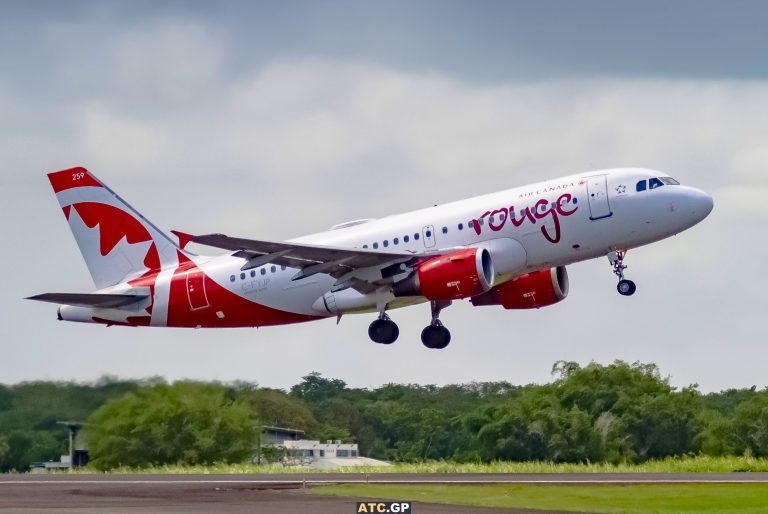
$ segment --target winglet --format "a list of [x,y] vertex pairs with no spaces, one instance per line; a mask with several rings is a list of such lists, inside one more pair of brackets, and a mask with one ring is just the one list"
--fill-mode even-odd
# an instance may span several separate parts
[[171,230],[171,232],[178,237],[179,241],[179,245],[182,250],[184,250],[187,244],[193,240],[195,236],[190,234],[175,230]]

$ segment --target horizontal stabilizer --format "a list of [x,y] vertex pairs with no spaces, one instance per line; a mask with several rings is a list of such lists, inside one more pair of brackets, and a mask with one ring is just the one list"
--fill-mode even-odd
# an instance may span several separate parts
[[46,293],[26,298],[26,299],[39,301],[83,307],[104,308],[120,308],[147,299],[148,295],[105,294],[92,293]]

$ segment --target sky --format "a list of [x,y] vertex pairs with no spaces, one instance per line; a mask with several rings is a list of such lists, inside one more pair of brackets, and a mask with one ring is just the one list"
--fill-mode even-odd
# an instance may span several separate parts
[[[0,292],[0,383],[40,380],[94,380],[103,375],[252,381],[267,387],[289,387],[313,369],[359,388],[393,382],[442,384],[503,379],[518,384],[547,382],[555,360],[655,362],[676,387],[698,384],[702,391],[767,385],[768,341],[765,334],[768,246],[768,39],[766,2],[446,1],[338,2],[77,2],[7,1],[0,3],[0,266],[6,277]],[[393,346],[374,345],[366,336],[372,314],[291,326],[254,329],[199,330],[110,327],[57,322],[56,306],[22,300],[40,292],[90,292],[93,284],[44,174],[77,165],[85,166],[162,229],[283,240],[318,231],[347,220],[382,216],[594,169],[633,166],[655,168],[713,195],[716,208],[704,222],[676,237],[629,252],[627,275],[639,285],[635,297],[619,297],[607,258],[569,265],[570,294],[564,302],[536,311],[508,311],[457,302],[440,317],[454,337],[443,351],[425,350],[418,337],[429,318],[428,304],[391,312],[402,334]]]

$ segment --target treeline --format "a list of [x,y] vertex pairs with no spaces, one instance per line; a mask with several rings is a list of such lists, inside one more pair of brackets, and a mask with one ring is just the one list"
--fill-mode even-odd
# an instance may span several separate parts
[[67,419],[88,421],[84,434],[95,468],[106,469],[122,465],[137,466],[176,463],[198,464],[248,461],[256,452],[261,424],[303,429],[308,438],[352,440],[359,443],[362,455],[394,461],[449,459],[458,461],[547,460],[558,462],[634,462],[685,454],[768,456],[768,391],[754,388],[703,394],[694,386],[676,391],[653,364],[615,362],[609,365],[557,362],[553,368],[553,380],[550,384],[518,386],[507,382],[479,382],[446,386],[390,384],[373,389],[350,388],[341,380],[327,378],[313,371],[287,392],[243,382],[225,384],[188,382],[168,384],[159,379],[135,382],[104,379],[92,385],[39,382],[0,387],[0,470],[26,470],[31,462],[55,459],[66,450],[66,430],[55,422]]

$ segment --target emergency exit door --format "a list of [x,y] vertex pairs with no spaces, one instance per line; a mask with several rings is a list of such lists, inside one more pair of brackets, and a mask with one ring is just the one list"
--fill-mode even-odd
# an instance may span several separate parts
[[187,273],[186,277],[188,297],[191,309],[194,310],[201,309],[209,306],[209,304],[205,289],[205,277],[203,273],[200,269],[193,269]]
[[609,202],[607,188],[607,175],[599,175],[587,178],[587,193],[591,220],[596,220],[610,217],[612,213]]

